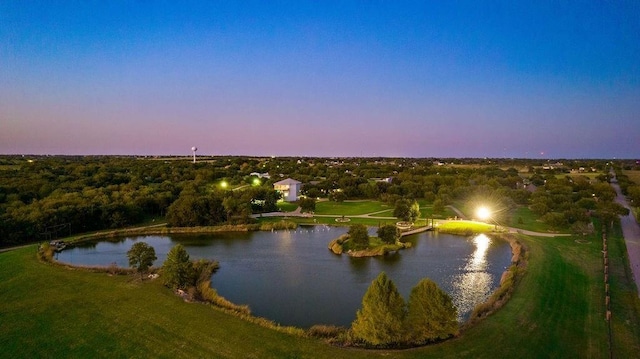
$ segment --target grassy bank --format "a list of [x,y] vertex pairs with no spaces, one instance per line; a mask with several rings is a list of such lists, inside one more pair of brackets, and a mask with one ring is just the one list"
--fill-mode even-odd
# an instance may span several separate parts
[[[524,276],[507,304],[495,313],[464,332],[459,338],[432,346],[404,351],[367,351],[332,347],[319,340],[290,335],[264,328],[203,304],[185,303],[157,281],[144,281],[132,276],[118,276],[74,270],[39,262],[36,258],[36,245],[0,254],[0,332],[1,358],[32,357],[165,357],[180,358],[205,357],[228,358],[366,358],[377,357],[426,358],[575,357],[608,358],[608,331],[604,317],[601,241],[594,235],[585,243],[578,243],[572,238],[545,238],[521,237],[529,252],[529,262]],[[614,259],[615,250],[611,244],[611,276],[613,309],[614,357],[632,357],[640,351],[640,337],[638,333],[640,306],[629,294],[633,284],[628,281],[624,265],[624,258]]]
[[439,224],[438,231],[451,234],[468,236],[473,234],[486,233],[493,231],[496,227],[494,225],[485,223],[471,221],[459,220],[457,221],[450,221]]
[[618,227],[609,233],[608,238],[608,244],[610,267],[610,279],[612,322],[611,320],[613,353],[619,353],[618,357],[623,358],[623,357],[630,358],[636,356],[640,353],[640,344],[637,342],[640,337],[640,310],[636,311],[631,311],[627,308],[640,308],[640,300],[636,286],[631,279],[632,275],[628,267],[629,262],[621,229]]
[[285,220],[279,217],[273,217],[270,221],[248,224],[228,225],[189,227],[168,227],[164,224],[104,231],[93,232],[66,238],[64,242],[71,243],[91,240],[130,236],[155,235],[178,234],[193,234],[204,233],[227,232],[244,232],[266,230],[294,229],[298,226],[296,222]]

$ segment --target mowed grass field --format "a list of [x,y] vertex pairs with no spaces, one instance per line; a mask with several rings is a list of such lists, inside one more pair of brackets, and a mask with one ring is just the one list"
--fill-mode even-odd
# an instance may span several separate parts
[[345,216],[356,215],[362,215],[370,213],[385,211],[389,211],[391,212],[381,214],[381,216],[392,216],[393,206],[379,201],[363,200],[361,201],[347,201],[341,202],[327,201],[323,201],[316,203],[316,207],[315,214],[322,215],[329,215],[338,213]]
[[[578,243],[572,237],[552,238],[521,237],[531,253],[526,273],[506,306],[453,340],[417,349],[394,351],[373,351],[333,347],[317,339],[298,337],[258,326],[203,304],[185,303],[157,281],[140,281],[134,277],[109,275],[70,269],[38,262],[34,245],[0,254],[0,358],[26,358],[49,357],[82,358],[93,357],[166,358],[357,358],[386,357],[411,358],[501,358],[508,357],[531,358],[609,358],[608,329],[605,320],[603,270],[600,238],[593,236],[585,243]],[[613,322],[613,357],[636,358],[640,352],[640,305],[634,285],[627,277],[622,239],[618,233],[610,238]]]

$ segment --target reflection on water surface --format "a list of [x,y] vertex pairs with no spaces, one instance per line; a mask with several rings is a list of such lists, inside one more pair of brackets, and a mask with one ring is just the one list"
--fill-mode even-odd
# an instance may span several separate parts
[[458,308],[459,314],[470,313],[477,304],[485,301],[492,291],[493,278],[487,271],[488,264],[487,257],[487,252],[492,242],[490,238],[483,234],[473,237],[473,243],[475,246],[475,250],[468,259],[463,271],[454,281],[454,301]]
[[429,232],[406,237],[413,247],[388,256],[371,258],[354,258],[332,254],[327,248],[328,242],[346,232],[347,228],[317,226],[288,231],[194,235],[150,236],[129,238],[68,249],[58,254],[58,260],[69,263],[107,266],[115,261],[120,266],[128,266],[126,253],[136,241],[144,241],[154,247],[158,258],[155,265],[161,265],[171,247],[178,243],[183,244],[193,259],[204,258],[220,261],[220,269],[212,278],[212,285],[220,294],[235,303],[249,305],[253,314],[271,319],[281,324],[308,327],[315,324],[350,325],[361,305],[362,297],[373,279],[383,270],[394,282],[406,301],[412,288],[424,277],[430,278],[451,295],[459,310],[460,320],[466,320],[475,305],[485,300],[495,288],[503,271],[510,263],[511,254],[509,245],[501,241],[493,241],[486,236],[464,237]]

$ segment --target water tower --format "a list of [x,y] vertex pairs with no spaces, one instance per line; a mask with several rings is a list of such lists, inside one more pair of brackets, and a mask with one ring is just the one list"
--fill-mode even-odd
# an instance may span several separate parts
[[197,147],[193,146],[191,149],[193,153],[193,163],[196,163],[196,155]]

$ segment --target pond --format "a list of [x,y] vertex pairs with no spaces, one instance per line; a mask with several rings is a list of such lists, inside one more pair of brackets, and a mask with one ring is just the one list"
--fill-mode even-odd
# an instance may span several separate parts
[[153,265],[161,266],[170,248],[179,243],[185,247],[192,259],[203,258],[217,260],[220,264],[220,270],[212,276],[212,285],[220,295],[237,304],[249,304],[252,314],[273,320],[282,325],[290,325],[307,328],[315,324],[325,324],[349,327],[361,305],[362,298],[368,287],[382,270],[393,280],[404,298],[408,300],[411,289],[424,277],[430,278],[451,295],[459,311],[459,321],[467,320],[475,305],[484,301],[497,288],[502,273],[510,265],[511,251],[508,243],[485,236],[465,237],[430,232],[404,237],[413,246],[397,253],[374,258],[352,258],[346,255],[335,255],[327,249],[328,242],[346,232],[348,228],[323,226],[301,226],[297,230],[285,231],[237,233],[218,233],[202,235],[168,235],[129,237],[106,241],[82,243],[57,254],[58,261],[80,265],[109,265],[115,262],[119,266],[128,266],[126,253],[135,242],[144,241],[155,248],[158,259]]

